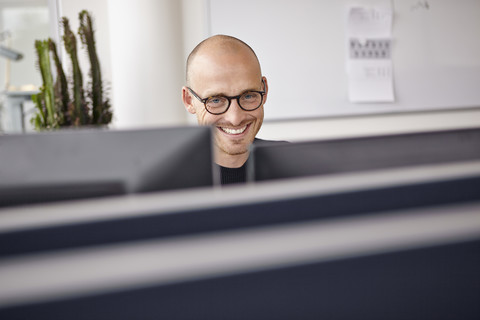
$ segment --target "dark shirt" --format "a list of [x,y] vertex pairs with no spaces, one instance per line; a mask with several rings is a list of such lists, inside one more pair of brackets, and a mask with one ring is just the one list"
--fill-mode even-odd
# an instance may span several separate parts
[[[246,182],[247,162],[238,168],[229,168],[217,165],[220,169],[221,177],[221,184],[223,185],[227,184],[242,183]],[[284,141],[272,141],[259,139],[255,138],[253,144],[267,144],[281,142],[286,142]]]
[[218,167],[220,167],[221,179],[221,185],[237,183],[242,183],[246,182],[246,168],[247,162],[240,167],[238,168],[229,168],[221,166]]

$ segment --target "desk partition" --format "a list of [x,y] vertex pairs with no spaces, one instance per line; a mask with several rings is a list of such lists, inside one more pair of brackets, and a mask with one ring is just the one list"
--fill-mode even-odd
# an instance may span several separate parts
[[377,319],[478,319],[480,315],[478,304],[480,287],[480,162],[472,161],[422,165],[303,178],[261,182],[221,188],[202,188],[4,208],[0,209],[0,319],[148,319]]
[[0,259],[0,318],[5,319],[148,319],[414,319],[478,319],[480,315],[478,304],[480,281],[478,274],[480,267],[480,201],[472,203],[453,204],[444,206],[380,212],[371,215],[340,217],[312,222],[301,222],[177,237],[61,251]]
[[480,200],[480,162],[466,162],[460,163],[411,167],[319,177],[314,177],[225,187],[221,189],[206,188],[107,198],[0,209],[0,258],[30,253],[61,250],[136,241],[259,227],[297,222],[305,222],[343,217],[358,216],[391,210],[448,205],[454,203],[465,203]]

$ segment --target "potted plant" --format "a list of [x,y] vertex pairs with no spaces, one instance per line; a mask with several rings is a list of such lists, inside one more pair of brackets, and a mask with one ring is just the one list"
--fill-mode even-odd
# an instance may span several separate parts
[[[96,126],[106,126],[112,121],[112,112],[109,99],[105,97],[105,92],[102,79],[99,60],[97,56],[92,19],[90,13],[84,10],[79,13],[80,26],[78,32],[83,48],[87,49],[90,65],[90,81],[85,89],[83,85],[83,76],[78,59],[77,40],[69,25],[69,20],[64,16],[61,21],[63,29],[63,42],[72,66],[72,75],[68,80],[58,55],[56,44],[52,39],[35,41],[35,46],[38,58],[38,64],[43,83],[39,93],[31,96],[36,106],[36,113],[31,120],[36,130],[50,130],[65,127]],[[55,80],[52,72],[51,60],[55,65],[56,73]]]

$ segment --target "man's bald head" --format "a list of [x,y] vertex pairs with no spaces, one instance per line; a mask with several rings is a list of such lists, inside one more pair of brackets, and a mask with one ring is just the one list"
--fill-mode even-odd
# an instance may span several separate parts
[[[215,162],[221,166],[229,168],[240,168],[246,161],[249,154],[249,147],[253,142],[262,125],[264,116],[264,105],[267,99],[268,91],[268,81],[262,74],[258,59],[252,48],[242,41],[234,37],[223,35],[216,35],[205,40],[198,44],[188,57],[186,70],[187,86],[182,87],[182,100],[188,112],[196,115],[198,124],[212,126],[214,130],[214,152]],[[223,97],[228,99],[228,105],[223,113],[212,112],[211,108],[215,103],[223,101]],[[250,103],[254,92],[261,93],[261,99],[255,101],[259,103],[255,109],[243,108],[241,104]]]
[[246,51],[251,54],[257,65],[260,71],[260,65],[256,54],[252,48],[247,44],[241,40],[231,36],[223,35],[215,35],[200,42],[192,51],[188,57],[186,67],[186,81],[188,86],[191,85],[193,69],[194,62],[196,57],[203,54],[209,55],[210,54],[228,54],[234,53],[238,54],[239,52]]

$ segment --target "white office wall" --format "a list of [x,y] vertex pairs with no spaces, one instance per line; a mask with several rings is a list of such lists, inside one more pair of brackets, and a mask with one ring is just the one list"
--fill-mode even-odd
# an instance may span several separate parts
[[174,125],[185,122],[185,110],[181,101],[180,94],[183,83],[183,51],[181,2],[174,0],[109,0],[109,11],[112,58],[112,85],[115,87],[113,101],[116,107],[117,127],[138,126]]
[[465,128],[476,128],[480,127],[480,109],[465,110],[438,111],[411,113],[392,114],[330,118],[319,118],[284,121],[269,121],[265,122],[257,136],[264,139],[296,141],[302,141],[320,139],[328,139],[402,133]]
[[[182,0],[183,35],[183,63],[182,75],[185,75],[185,63],[188,56],[198,43],[205,39],[210,32],[209,29],[209,19],[208,0]],[[193,124],[197,123],[196,116],[188,113],[186,113],[186,119],[189,124]]]
[[[62,12],[75,16],[83,7],[93,12],[95,19],[99,54],[104,72],[104,78],[112,84],[112,96],[115,115],[114,126],[119,128],[164,125],[178,125],[195,122],[195,117],[186,114],[180,98],[180,89],[184,82],[184,63],[187,56],[196,44],[209,34],[208,0],[90,0],[81,2],[73,0],[60,0]],[[362,116],[356,117],[316,118],[300,120],[280,121],[266,121],[258,136],[267,139],[300,140],[356,136],[391,133],[471,127],[480,127],[480,109],[467,110]],[[276,107],[267,104],[268,109]]]

